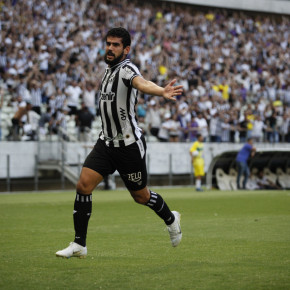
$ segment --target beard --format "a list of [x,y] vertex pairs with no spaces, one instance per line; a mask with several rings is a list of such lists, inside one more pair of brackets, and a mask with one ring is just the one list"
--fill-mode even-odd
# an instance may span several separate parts
[[114,56],[112,52],[107,52],[105,55],[104,59],[106,64],[110,65],[108,66],[113,66],[119,63],[122,59],[124,55],[124,52],[122,52],[122,54],[118,57],[116,57],[116,58],[112,60],[108,60],[107,58],[107,54],[108,55]]

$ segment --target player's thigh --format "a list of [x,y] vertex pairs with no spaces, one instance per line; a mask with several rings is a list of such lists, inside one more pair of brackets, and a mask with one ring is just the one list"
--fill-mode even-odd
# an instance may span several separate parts
[[87,157],[84,163],[82,170],[77,187],[77,190],[80,190],[80,193],[89,194],[103,179],[103,177],[113,173],[116,169],[113,164],[111,160],[111,155],[103,141],[99,139],[94,147]]
[[113,173],[117,169],[116,168],[113,161],[112,153],[110,148],[106,146],[104,141],[99,139],[92,150],[88,155],[84,162],[83,167],[85,167],[93,170],[100,174],[100,175],[105,176]]
[[144,146],[141,153],[140,148],[136,143],[134,143],[124,148],[120,148],[119,153],[119,157],[116,161],[116,167],[122,179],[129,191],[136,191],[141,190],[145,188],[147,184],[147,178],[146,155],[146,145],[144,140],[142,140]]
[[145,160],[145,156],[144,159],[137,161],[135,158],[134,162],[129,162],[124,166],[118,167],[118,171],[125,185],[129,191],[137,191],[143,189],[147,184],[147,172]]

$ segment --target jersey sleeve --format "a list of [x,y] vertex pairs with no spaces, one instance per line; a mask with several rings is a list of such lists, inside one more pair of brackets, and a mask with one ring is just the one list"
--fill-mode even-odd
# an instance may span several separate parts
[[121,76],[125,84],[125,81],[131,85],[132,84],[132,80],[137,76],[141,76],[141,74],[137,67],[134,65],[130,63],[124,66],[121,71]]
[[193,152],[197,150],[197,142],[195,142],[190,149],[190,152]]

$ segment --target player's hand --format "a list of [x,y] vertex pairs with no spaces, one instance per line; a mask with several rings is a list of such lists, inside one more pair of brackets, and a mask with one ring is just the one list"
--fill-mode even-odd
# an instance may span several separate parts
[[163,96],[166,100],[167,99],[175,101],[176,99],[175,97],[179,95],[183,92],[183,87],[182,85],[176,86],[174,86],[176,79],[173,79],[168,85],[164,87],[164,91]]

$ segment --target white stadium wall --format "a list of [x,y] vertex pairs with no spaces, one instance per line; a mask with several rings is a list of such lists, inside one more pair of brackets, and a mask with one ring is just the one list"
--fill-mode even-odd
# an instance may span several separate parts
[[[29,178],[34,177],[35,171],[35,156],[39,156],[40,160],[60,160],[61,152],[61,145],[57,142],[43,142],[38,149],[37,142],[0,142],[0,179],[7,179],[7,155],[10,159],[10,168],[9,170],[11,178],[21,178],[25,177]],[[147,144],[148,148],[147,152],[148,164],[148,172],[153,175],[170,173],[175,174],[187,174],[191,173],[191,163],[189,153],[189,149],[192,143],[163,143],[153,142]],[[243,144],[223,143],[218,144],[214,143],[205,143],[204,149],[205,169],[207,171],[211,161],[215,156],[227,151],[239,150]],[[83,143],[66,143],[66,150],[67,156],[66,161],[70,164],[76,164],[80,160],[82,163],[90,149],[84,147]],[[255,144],[258,149],[289,149],[289,144],[263,144]],[[171,172],[170,170],[171,163]]]

